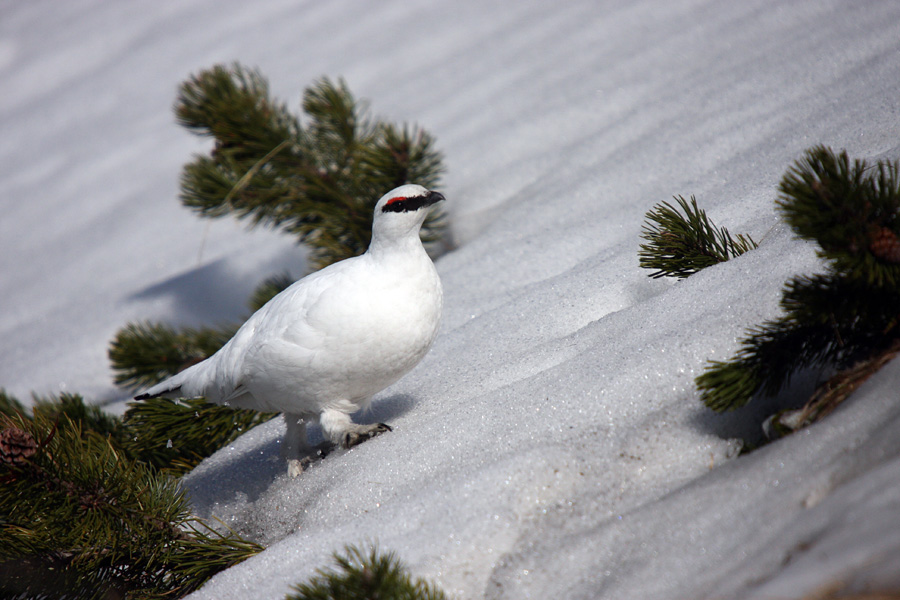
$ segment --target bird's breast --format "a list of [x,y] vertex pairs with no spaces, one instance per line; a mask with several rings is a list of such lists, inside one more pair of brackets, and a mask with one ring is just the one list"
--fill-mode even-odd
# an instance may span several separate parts
[[392,384],[415,366],[426,354],[437,334],[442,310],[442,288],[437,274],[429,260],[422,268],[371,270],[328,287],[285,331],[285,340],[302,347],[303,364],[298,364],[296,376],[303,380],[303,387],[311,390],[328,389],[335,392],[321,395],[341,395],[352,399],[365,398]]

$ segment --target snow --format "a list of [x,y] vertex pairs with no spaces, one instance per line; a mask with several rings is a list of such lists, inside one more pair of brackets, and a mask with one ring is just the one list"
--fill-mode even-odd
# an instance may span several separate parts
[[[128,321],[147,319],[195,325],[242,319],[248,294],[265,277],[288,269],[295,277],[305,273],[304,251],[285,236],[227,220],[201,221],[177,201],[180,166],[205,145],[176,126],[170,110],[179,82],[199,69],[234,60],[261,68],[276,95],[296,107],[303,88],[320,75],[339,76],[383,118],[420,123],[436,136],[449,168],[443,184],[456,247],[436,262],[445,287],[445,319],[434,349],[411,374],[378,396],[363,421],[387,421],[395,431],[318,462],[298,479],[288,479],[277,452],[284,425],[279,419],[247,432],[184,479],[196,510],[266,544],[267,551],[213,578],[194,598],[279,598],[346,544],[376,543],[457,598],[799,598],[827,589],[900,588],[900,445],[899,364],[889,364],[825,422],[740,458],[733,438],[757,435],[764,402],[721,417],[703,409],[692,382],[707,360],[729,358],[745,328],[777,315],[781,286],[788,277],[821,269],[812,246],[794,239],[773,210],[777,183],[791,162],[816,143],[846,148],[852,156],[898,158],[900,5],[883,2],[676,1],[519,3],[222,1],[21,3],[0,1],[0,193],[6,214],[0,224],[1,386],[18,397],[69,390],[114,407],[126,394],[112,385],[105,349],[115,332]],[[649,279],[636,260],[643,213],[675,194],[694,195],[716,223],[763,241],[759,249],[678,283]]]

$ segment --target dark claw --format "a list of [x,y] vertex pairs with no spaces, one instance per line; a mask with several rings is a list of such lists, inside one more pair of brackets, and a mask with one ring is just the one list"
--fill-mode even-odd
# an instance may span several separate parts
[[321,443],[314,447],[315,455],[320,459],[325,458],[329,453],[335,449],[335,445],[329,441],[326,441]]
[[341,445],[346,449],[351,448],[381,433],[392,431],[392,428],[386,424],[382,423],[379,423],[363,433],[355,432],[349,432],[344,434]]

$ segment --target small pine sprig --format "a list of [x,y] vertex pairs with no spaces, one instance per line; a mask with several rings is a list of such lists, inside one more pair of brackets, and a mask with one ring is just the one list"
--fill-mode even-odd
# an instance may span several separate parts
[[32,413],[54,422],[61,422],[64,415],[67,422],[76,423],[84,431],[92,431],[103,437],[113,437],[119,444],[128,436],[124,431],[120,419],[103,411],[101,407],[86,403],[80,394],[64,392],[56,396],[37,396],[33,397]]
[[165,398],[153,398],[137,402],[131,402],[124,416],[124,424],[129,434],[124,444],[131,455],[145,463],[174,476],[179,476],[191,470],[204,459],[231,442],[244,432],[275,417],[278,413],[265,413],[249,410],[234,409],[209,403],[201,399],[185,399],[177,401]]
[[20,401],[0,388],[0,417],[17,418],[39,418],[65,426],[67,424],[75,424],[83,432],[91,432],[108,439],[122,449],[129,435],[119,418],[103,411],[101,407],[86,403],[83,397],[79,394],[65,392],[55,396],[47,396],[33,395],[30,410]]
[[100,407],[87,404],[81,395],[66,393],[55,396],[34,396],[30,417],[24,404],[0,389],[0,415],[12,417],[36,418],[63,425],[74,424],[83,432],[90,432],[106,439],[128,458],[171,476],[180,476],[194,467],[203,459],[234,440],[243,432],[274,417],[276,413],[264,413],[247,410],[237,410],[208,403],[201,399],[190,399],[177,402],[166,398],[157,398],[131,403],[122,419],[105,413]]
[[389,598],[395,600],[443,600],[447,598],[441,590],[421,579],[413,580],[399,560],[391,553],[381,553],[375,548],[371,548],[368,553],[355,546],[347,546],[342,554],[335,553],[334,559],[338,566],[338,570],[322,569],[308,582],[294,586],[294,593],[288,594],[284,600],[366,600],[374,598]]
[[742,234],[734,237],[723,227],[716,227],[709,219],[704,210],[698,208],[696,198],[692,195],[689,202],[681,196],[673,197],[682,211],[667,202],[662,202],[646,213],[641,237],[648,242],[639,246],[640,267],[657,270],[649,276],[656,278],[667,276],[685,278],[705,268],[728,260],[758,247],[750,236]]
[[[216,217],[228,214],[281,228],[311,247],[311,261],[317,268],[364,252],[371,238],[372,209],[382,193],[408,182],[434,187],[443,171],[441,154],[434,148],[434,137],[418,127],[398,126],[369,118],[364,104],[356,100],[342,80],[320,79],[305,91],[302,105],[309,121],[306,127],[279,102],[270,97],[267,83],[260,73],[236,63],[230,67],[218,66],[192,77],[183,84],[175,108],[179,121],[194,133],[214,139],[215,145],[209,156],[199,156],[183,169],[181,201],[204,216]],[[423,225],[423,239],[437,239],[444,226],[439,211]]]
[[261,73],[235,64],[230,68],[220,64],[191,77],[181,85],[174,109],[177,120],[183,126],[199,136],[212,138],[215,142],[214,157],[223,159],[222,164],[240,164],[248,160],[254,161],[286,141],[302,143],[302,129],[298,120],[289,112],[284,104],[270,98],[268,83]]
[[221,535],[189,516],[187,500],[175,481],[129,459],[109,436],[82,429],[79,423],[60,413],[54,421],[39,411],[30,418],[21,413],[0,418],[0,543],[0,569],[4,593],[16,597],[45,597],[90,598],[129,597],[156,598],[180,597],[198,588],[211,575],[259,552],[262,547],[230,535]]
[[822,145],[809,150],[784,176],[779,186],[780,196],[776,203],[784,219],[799,237],[816,241],[819,245],[819,255],[830,262],[830,268],[848,277],[860,278],[873,286],[900,285],[900,242],[897,235],[900,230],[900,167],[897,162],[879,161],[873,166],[861,160],[850,161],[846,152],[837,153]]

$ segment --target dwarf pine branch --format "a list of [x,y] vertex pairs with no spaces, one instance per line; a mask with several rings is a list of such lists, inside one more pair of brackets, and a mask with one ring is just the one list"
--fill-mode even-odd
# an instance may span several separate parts
[[[317,268],[364,252],[371,238],[372,209],[382,194],[404,183],[418,183],[430,188],[437,184],[443,170],[441,154],[434,148],[434,138],[423,129],[406,125],[399,126],[371,118],[363,105],[355,99],[344,82],[322,78],[306,90],[301,104],[309,122],[305,125],[282,104],[270,97],[267,82],[260,73],[236,63],[230,67],[218,66],[195,75],[182,85],[174,110],[180,122],[194,133],[215,140],[211,154],[198,157],[185,167],[182,177],[182,202],[202,215],[216,217],[228,214],[281,228],[312,248],[311,261]],[[422,227],[425,241],[439,239],[444,223],[438,211]]]
[[177,476],[189,471],[204,459],[231,442],[244,432],[275,417],[277,413],[264,413],[250,410],[234,409],[209,403],[201,399],[185,399],[177,401],[165,398],[154,398],[137,402],[131,402],[124,416],[124,423],[130,435],[125,445],[136,459]]
[[372,547],[368,553],[355,546],[347,546],[342,554],[335,553],[334,558],[338,569],[320,569],[308,582],[294,586],[294,593],[289,594],[284,600],[366,600],[376,598],[389,598],[395,600],[442,600],[447,598],[441,590],[421,579],[412,579],[401,562],[391,553],[383,553]]
[[[124,440],[127,435],[124,431],[120,419],[103,411],[101,407],[85,403],[82,395],[69,393],[62,393],[58,396],[34,396],[31,410],[33,415],[39,415],[48,421],[59,422],[64,416],[68,422],[76,423],[82,430],[94,432],[103,437],[112,437],[118,441]],[[12,410],[10,411],[0,411],[6,414],[13,414],[17,412],[24,414],[25,410]]]
[[122,448],[129,434],[123,426],[121,419],[105,412],[99,406],[87,404],[80,394],[62,393],[57,396],[44,396],[34,395],[30,409],[17,399],[0,388],[0,421],[4,417],[22,417],[38,419],[54,423],[73,424],[85,432],[91,432],[103,437],[111,439],[118,447]]
[[900,242],[896,236],[900,225],[900,189],[897,163],[878,162],[873,167],[860,160],[851,162],[844,152],[836,153],[825,147],[814,147],[787,172],[781,182],[778,207],[784,219],[800,237],[819,243],[819,255],[828,261],[825,273],[791,278],[784,287],[781,303],[782,316],[749,330],[736,354],[727,362],[712,361],[695,381],[705,404],[717,412],[741,407],[757,395],[776,395],[799,369],[825,365],[850,372],[869,372],[861,363],[877,360],[900,338]]
[[640,267],[657,270],[649,276],[656,278],[667,276],[685,278],[707,267],[730,259],[758,246],[750,236],[741,234],[734,237],[723,227],[716,227],[708,218],[705,211],[698,208],[695,196],[691,196],[690,203],[681,196],[675,196],[678,208],[666,202],[660,203],[646,214],[641,236],[648,243],[639,245]]
[[20,412],[0,416],[0,553],[0,586],[5,596],[87,598],[131,597],[152,598],[180,597],[198,588],[210,576],[259,552],[262,548],[235,536],[219,534],[190,516],[186,499],[173,480],[128,457],[113,435],[102,435],[58,410],[55,419],[48,418],[50,411],[36,410],[32,418]]

